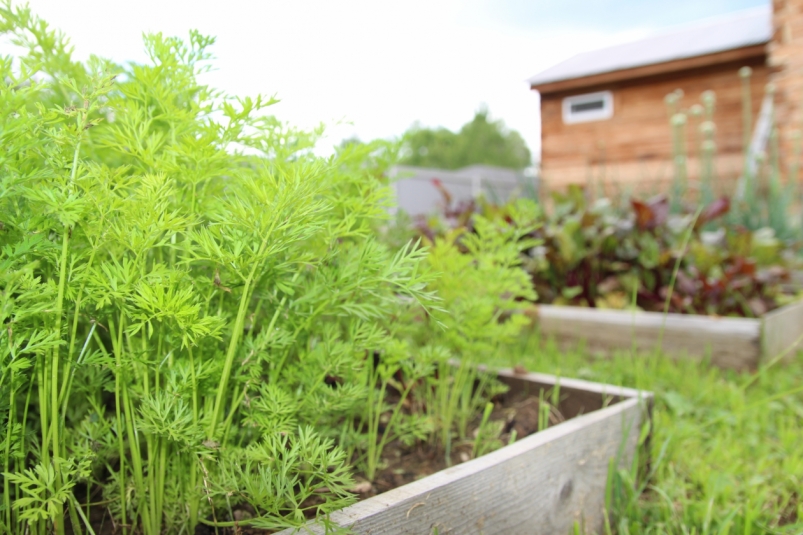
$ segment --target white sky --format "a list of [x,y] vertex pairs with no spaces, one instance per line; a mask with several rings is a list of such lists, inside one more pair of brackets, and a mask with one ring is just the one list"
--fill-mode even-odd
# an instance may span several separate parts
[[283,101],[272,109],[277,116],[299,126],[349,121],[329,129],[328,144],[356,134],[361,140],[399,136],[416,120],[427,126],[443,126],[455,130],[468,121],[483,102],[494,116],[521,133],[536,156],[540,146],[538,99],[524,80],[545,68],[576,53],[645,35],[647,27],[622,32],[582,31],[564,27],[530,32],[488,15],[494,4],[483,0],[230,0],[226,2],[203,0],[29,0],[32,10],[70,37],[80,59],[94,53],[121,62],[128,60],[144,61],[141,33],[155,31],[186,37],[190,28],[218,37],[213,50],[217,70],[208,75],[207,83],[233,94],[276,94]]

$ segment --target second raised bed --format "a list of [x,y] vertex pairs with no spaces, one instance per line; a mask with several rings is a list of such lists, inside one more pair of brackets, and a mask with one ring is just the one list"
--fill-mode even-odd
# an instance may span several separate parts
[[542,335],[554,338],[563,345],[575,345],[582,340],[586,342],[586,349],[592,352],[605,352],[635,349],[640,352],[658,350],[670,356],[699,359],[710,358],[711,363],[722,368],[741,370],[755,369],[762,359],[772,359],[780,356],[793,357],[803,341],[803,302],[796,302],[768,313],[759,318],[735,318],[648,312],[638,312],[562,306],[540,305],[534,308],[531,314],[535,319]]

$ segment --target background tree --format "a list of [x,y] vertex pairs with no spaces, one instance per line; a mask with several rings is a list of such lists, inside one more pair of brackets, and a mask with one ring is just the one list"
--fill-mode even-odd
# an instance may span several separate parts
[[518,132],[508,129],[501,120],[491,120],[487,107],[483,107],[475,113],[475,117],[456,133],[444,128],[425,128],[416,123],[406,132],[403,141],[402,163],[416,166],[455,169],[474,164],[484,164],[520,170],[532,164],[531,154],[523,138]]

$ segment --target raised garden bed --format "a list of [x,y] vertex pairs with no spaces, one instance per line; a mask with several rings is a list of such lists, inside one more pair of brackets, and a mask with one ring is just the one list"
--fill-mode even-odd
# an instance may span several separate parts
[[[538,396],[559,386],[561,399],[558,409],[566,420],[486,455],[449,468],[355,504],[331,515],[330,519],[335,525],[349,527],[356,534],[427,534],[434,533],[485,534],[566,534],[576,526],[589,533],[600,532],[604,521],[605,490],[611,461],[616,459],[620,466],[631,466],[637,452],[641,431],[651,416],[652,394],[631,389],[534,373],[517,373],[511,370],[498,371],[499,379],[511,387],[506,396]],[[324,533],[323,528],[312,522],[301,532]],[[281,535],[290,535],[294,530],[284,530]]]
[[582,340],[586,342],[587,349],[592,352],[636,349],[643,352],[658,349],[671,356],[698,359],[710,357],[711,364],[723,368],[741,370],[755,369],[761,360],[774,358],[785,353],[786,358],[791,358],[800,347],[800,339],[803,332],[803,302],[796,302],[770,312],[759,318],[737,318],[649,312],[640,312],[561,306],[540,305],[533,308],[533,315],[542,334],[547,337],[553,337],[562,345],[575,345]]

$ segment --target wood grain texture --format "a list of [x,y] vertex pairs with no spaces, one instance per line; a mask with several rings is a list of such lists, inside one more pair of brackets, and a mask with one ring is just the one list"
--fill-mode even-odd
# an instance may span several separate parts
[[[652,396],[648,393],[527,373],[514,379],[531,382],[535,388],[550,388],[559,383],[569,389],[590,387],[588,391],[599,398],[601,392],[609,390],[622,396],[623,400],[610,406],[569,420],[491,453],[358,503],[331,515],[331,520],[342,526],[350,526],[356,535],[429,535],[437,528],[439,534],[516,535],[567,535],[577,522],[585,533],[598,533],[602,527],[605,489],[610,461],[618,459],[620,466],[630,466],[637,450],[642,425],[648,420]],[[302,529],[301,533],[323,533],[322,528],[311,524]],[[513,378],[515,374],[505,370],[501,376]],[[285,530],[280,535],[290,535],[293,531]]]
[[[678,88],[685,92],[681,104],[683,110],[700,101],[700,95],[707,90],[715,91],[717,99],[713,120],[716,126],[715,139],[717,150],[717,162],[724,156],[739,156],[742,152],[741,82],[737,72],[744,65],[752,67],[751,89],[754,117],[758,112],[770,72],[764,60],[760,57],[708,67],[650,77],[624,80],[543,95],[541,100],[542,142],[542,175],[546,187],[567,182],[563,175],[577,169],[588,169],[604,167],[617,171],[608,173],[608,180],[644,180],[643,167],[661,164],[672,174],[672,136],[665,100],[666,95]],[[561,106],[563,97],[602,90],[612,91],[614,112],[612,119],[567,125],[563,123]],[[700,140],[698,119],[690,118],[686,128],[687,156],[692,159],[698,154]],[[743,166],[722,166],[717,163],[717,178],[729,181],[740,173]],[[694,170],[690,169],[690,180],[695,181]]]
[[533,372],[522,374],[518,373],[512,369],[495,370],[500,380],[509,384],[513,383],[527,385],[537,393],[537,389],[548,389],[559,385],[562,391],[571,393],[571,395],[585,395],[592,396],[597,400],[604,403],[606,399],[616,402],[631,398],[640,398],[651,394],[631,388],[570,378],[565,378],[552,375]]
[[773,0],[773,37],[769,47],[769,64],[773,70],[772,81],[776,89],[776,106],[775,119],[778,124],[780,148],[779,154],[781,168],[786,169],[797,159],[795,134],[800,129],[803,107],[801,100],[803,93],[803,0]]
[[539,396],[539,390],[547,390],[547,396],[552,389],[558,388],[560,393],[560,402],[558,408],[561,414],[568,418],[586,414],[629,398],[639,398],[642,394],[637,390],[580,380],[535,373],[519,374],[512,370],[497,370],[498,378],[510,388],[509,392],[514,399],[526,396]]
[[[649,160],[618,163],[603,163],[565,167],[542,174],[545,191],[562,191],[570,184],[584,185],[592,196],[599,195],[618,196],[624,191],[629,191],[638,196],[647,197],[662,192],[669,192],[673,179],[673,170],[672,161],[668,160]],[[743,155],[735,153],[716,157],[716,166],[718,177],[714,185],[714,192],[718,195],[727,194],[733,191],[739,176],[744,167]],[[694,156],[687,160],[689,183],[691,189],[688,193],[691,198],[699,188],[700,160]]]
[[661,340],[661,351],[671,356],[701,359],[709,355],[712,364],[724,368],[743,370],[754,369],[758,364],[761,353],[761,320],[745,318],[719,318],[690,315],[626,311],[540,305],[537,309],[537,322],[541,333],[565,345],[576,345],[581,339],[586,341],[588,351],[605,353],[617,350],[629,350],[634,347],[640,352],[656,350]]
[[803,302],[797,302],[768,313],[762,317],[762,352],[764,360],[770,360],[784,354],[784,360],[790,360],[796,357],[798,351],[803,348],[803,309]]

